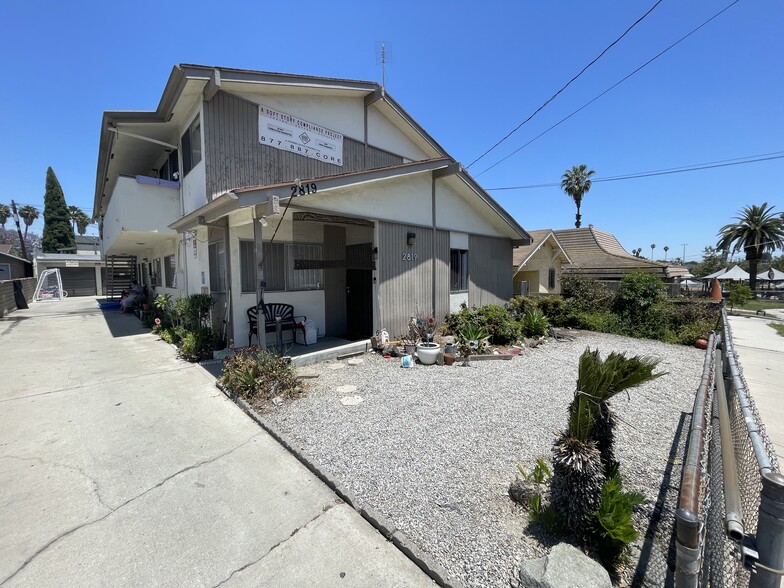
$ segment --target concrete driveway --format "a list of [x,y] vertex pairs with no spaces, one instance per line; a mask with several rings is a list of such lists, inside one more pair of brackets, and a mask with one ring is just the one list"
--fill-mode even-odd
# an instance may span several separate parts
[[135,316],[100,311],[94,298],[74,298],[59,302],[37,303],[0,321],[0,586],[433,586],[430,579],[215,388],[213,379],[201,367],[179,361],[171,348],[143,329]]

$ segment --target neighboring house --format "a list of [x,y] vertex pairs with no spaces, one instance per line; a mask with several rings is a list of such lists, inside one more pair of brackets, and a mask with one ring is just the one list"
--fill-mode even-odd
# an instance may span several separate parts
[[28,277],[33,277],[33,264],[29,261],[6,252],[0,252],[0,280],[7,280],[18,279]]
[[570,264],[571,260],[561,245],[551,229],[528,231],[532,239],[532,244],[513,248],[513,291],[514,295],[543,294],[556,294],[561,292],[561,276],[563,264]]
[[13,255],[13,245],[8,243],[0,243],[0,253],[11,254]]
[[97,168],[94,218],[98,219],[108,266],[121,259],[158,291],[180,296],[207,291],[217,300],[213,324],[227,327],[228,335],[243,345],[248,335],[247,310],[259,301],[292,303],[296,314],[315,320],[320,335],[365,338],[381,327],[396,335],[405,332],[411,314],[434,312],[439,316],[465,302],[472,306],[506,301],[513,293],[507,270],[512,263],[512,246],[530,243],[530,236],[377,83],[189,65],[174,66],[157,110],[150,112],[104,112]]
[[590,227],[554,231],[555,236],[571,259],[571,263],[563,267],[564,275],[573,274],[602,281],[619,281],[627,273],[638,270],[651,273],[667,282],[686,275],[688,271],[687,267],[663,264],[631,255],[623,248],[613,234]]

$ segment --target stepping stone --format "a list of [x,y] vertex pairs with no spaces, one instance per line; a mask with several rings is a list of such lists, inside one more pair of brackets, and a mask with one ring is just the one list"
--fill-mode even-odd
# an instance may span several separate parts
[[350,394],[357,391],[357,387],[353,385],[343,385],[336,388],[336,392],[343,394]]
[[319,377],[319,373],[315,369],[308,367],[297,368],[297,378],[302,379],[313,379]]
[[356,395],[354,396],[349,396],[343,397],[340,401],[342,405],[347,406],[356,406],[363,402],[363,397]]
[[347,361],[348,365],[355,366],[360,365],[365,362],[364,361],[363,359],[358,359],[354,358],[356,359],[350,359]]
[[327,366],[327,368],[331,370],[335,370],[344,369],[345,365],[341,363],[337,363]]

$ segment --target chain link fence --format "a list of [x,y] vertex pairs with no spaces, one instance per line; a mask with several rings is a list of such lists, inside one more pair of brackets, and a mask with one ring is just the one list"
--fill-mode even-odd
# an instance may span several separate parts
[[[687,451],[695,455],[696,475],[692,477],[684,475],[679,502],[676,586],[702,586],[735,588],[749,586],[751,574],[745,561],[741,542],[731,539],[727,531],[723,450],[730,450],[734,454],[743,534],[747,538],[755,536],[758,528],[763,472],[780,472],[775,451],[749,391],[734,349],[729,321],[723,309],[723,329],[720,336],[712,337],[707,351],[703,381],[697,393],[694,418]],[[720,431],[720,404],[718,396],[724,388],[717,381],[721,377],[725,383],[732,447],[723,449]],[[716,342],[721,346],[721,361],[717,364],[714,353]],[[704,427],[699,424],[698,411],[703,416]]]

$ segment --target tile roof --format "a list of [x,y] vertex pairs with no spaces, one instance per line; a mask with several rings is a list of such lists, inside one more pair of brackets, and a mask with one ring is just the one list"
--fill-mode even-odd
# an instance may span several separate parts
[[656,262],[634,256],[628,253],[619,242],[615,236],[610,233],[599,230],[593,227],[588,227],[553,231],[556,237],[571,258],[573,264],[564,266],[564,271],[577,271],[582,274],[594,276],[598,278],[618,278],[630,271],[641,270],[657,274],[663,278],[676,276],[686,273],[687,269]]

